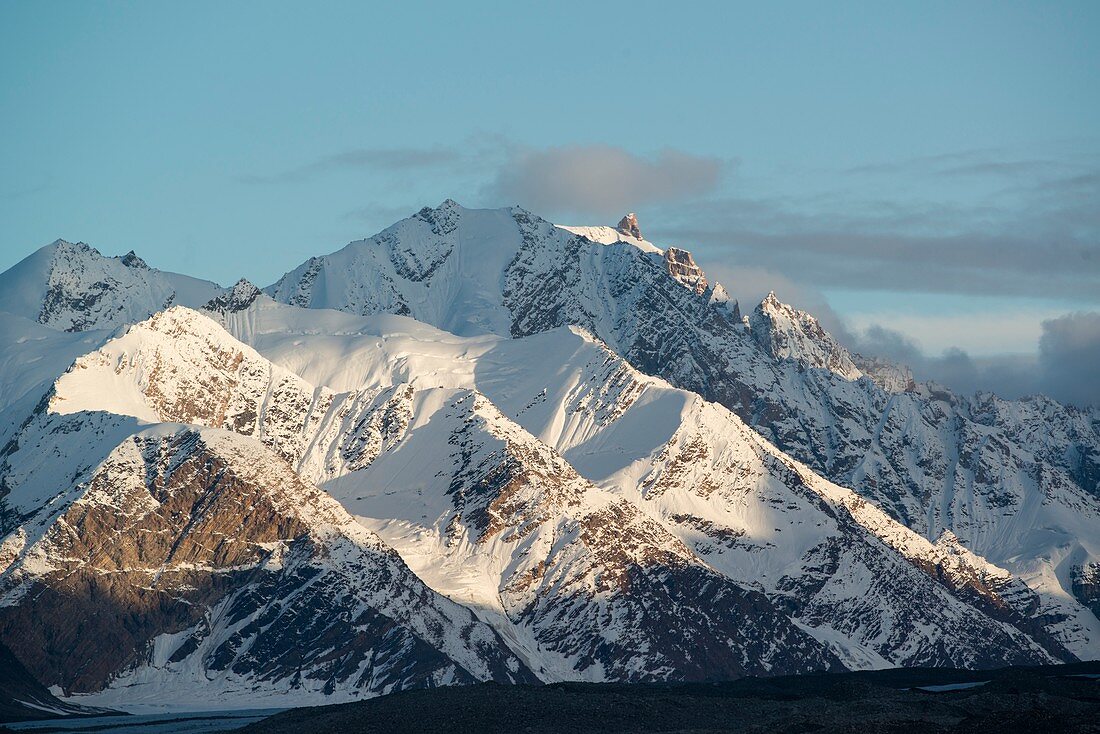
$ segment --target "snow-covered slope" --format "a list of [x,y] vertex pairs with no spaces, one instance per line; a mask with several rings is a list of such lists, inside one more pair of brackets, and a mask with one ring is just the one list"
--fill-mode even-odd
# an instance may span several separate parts
[[[971,570],[946,569],[943,553],[852,494],[823,481],[770,446],[727,410],[641,374],[581,332],[561,330],[521,340],[462,339],[436,332],[444,342],[432,345],[430,328],[390,316],[391,327],[404,321],[421,339],[399,331],[395,350],[384,336],[342,334],[375,355],[365,371],[375,381],[354,392],[334,394],[272,365],[195,311],[177,308],[151,318],[82,360],[58,382],[55,410],[88,410],[79,397],[94,392],[84,387],[115,379],[109,410],[151,420],[184,420],[237,430],[265,441],[382,534],[432,586],[460,601],[501,614],[506,637],[521,639],[534,668],[559,676],[585,673],[598,662],[600,674],[615,677],[701,677],[685,659],[673,667],[655,661],[682,659],[682,644],[635,626],[622,634],[650,651],[647,657],[622,648],[601,658],[539,658],[581,648],[605,624],[582,630],[579,619],[599,619],[598,610],[574,611],[568,642],[557,640],[551,617],[525,618],[535,599],[514,600],[505,593],[533,563],[572,579],[609,574],[599,543],[560,547],[564,528],[615,519],[616,555],[671,558],[692,573],[721,573],[713,583],[734,584],[721,597],[758,589],[756,617],[781,619],[766,604],[799,609],[792,620],[852,665],[915,664],[985,665],[1072,658],[1067,645],[1081,646],[1081,631],[1060,617],[1078,636],[1032,618],[1039,599],[1007,574],[976,559]],[[333,336],[297,334],[290,324],[303,313],[260,297],[228,320],[256,332],[278,320],[315,362],[332,362],[322,345]],[[828,657],[793,657],[782,645],[760,672],[827,663]],[[695,630],[696,644],[717,650],[763,644],[760,631],[735,643],[713,639],[719,630]],[[556,581],[553,593],[536,600],[555,613],[579,592]],[[836,583],[820,588],[821,554],[830,554]],[[470,381],[472,388],[426,387],[441,378]],[[410,385],[391,380],[412,365],[422,370]],[[674,605],[711,610],[718,602],[705,597]],[[626,588],[611,595],[627,608],[640,603]],[[517,425],[476,389],[494,397],[523,427]],[[724,662],[726,676],[751,670]],[[511,544],[529,535],[539,548]],[[205,411],[194,410],[197,395],[205,396]],[[389,355],[398,351],[411,358],[403,364]],[[726,558],[700,560],[718,549]],[[604,485],[607,496],[584,478]]]
[[[469,210],[449,201],[330,256],[316,257],[267,290],[279,301],[362,314],[401,313],[452,332],[516,337],[573,324],[588,330],[636,368],[730,408],[783,451],[838,484],[852,488],[931,541],[950,529],[973,550],[1027,578],[1032,588],[1068,595],[1096,561],[1097,519],[1100,515],[1100,413],[1095,409],[1080,410],[1039,397],[1010,403],[985,394],[969,398],[912,383],[905,370],[849,355],[812,317],[769,297],[746,323],[719,284],[700,285],[701,273],[686,282],[677,258],[615,229],[560,229],[522,210]],[[455,282],[487,283],[479,300],[453,298]],[[400,262],[436,263],[411,274]]]
[[177,706],[207,707],[215,697],[220,705],[251,706],[267,697],[284,704],[347,699],[399,689],[493,679],[505,682],[535,680],[499,637],[466,609],[430,591],[383,541],[356,522],[326,494],[302,481],[286,462],[255,440],[230,432],[164,424],[143,428],[130,419],[102,412],[60,415],[42,409],[25,427],[18,444],[4,453],[7,484],[6,511],[21,523],[0,542],[0,634],[43,682],[81,695],[81,701],[109,705],[176,701]]
[[113,328],[143,319],[155,312],[174,304],[200,306],[224,290],[214,283],[150,268],[142,259],[132,252],[120,257],[105,257],[89,245],[58,240],[42,248],[0,275],[0,311],[9,312],[62,331],[81,331]]
[[[293,463],[303,477],[320,483],[351,510],[406,541],[410,522],[420,521],[419,537],[432,536],[436,555],[417,568],[442,591],[488,615],[542,677],[626,680],[721,678],[749,674],[808,671],[839,667],[836,658],[756,590],[746,589],[710,569],[670,533],[630,503],[593,487],[549,448],[508,420],[477,392],[399,386],[336,395],[269,364],[206,317],[178,306],[155,316],[81,359],[57,381],[49,407],[55,420],[104,412],[149,422],[178,421],[227,428],[259,439]],[[471,569],[484,566],[471,595],[467,573],[450,573],[445,569]],[[415,547],[404,547],[410,557],[423,557]],[[26,493],[17,488],[10,496],[17,501]],[[49,453],[36,445],[34,455]]]
[[0,311],[0,446],[6,444],[23,419],[32,411],[53,380],[67,368],[75,358],[98,347],[110,336],[110,332],[98,331],[79,333],[65,333],[43,326],[25,318]]
[[[528,333],[533,325],[524,316],[524,304],[538,298],[541,310],[559,310],[563,305],[556,291],[578,291],[581,298],[566,305],[586,312],[588,320],[598,319],[610,326],[625,321],[629,304],[612,297],[600,298],[601,291],[613,290],[607,296],[638,289],[627,281],[641,273],[668,280],[670,275],[663,253],[629,237],[601,245],[552,225],[520,209],[468,210],[449,200],[436,209],[424,209],[370,239],[352,243],[336,253],[311,259],[265,290],[277,300],[299,306],[336,309],[361,314],[385,312],[409,316],[459,335]],[[706,299],[728,306],[727,319],[737,310],[721,290],[707,289]]]
[[[635,502],[662,521],[708,559],[716,551],[728,561],[722,570],[742,583],[761,584],[761,562],[775,563],[767,573],[775,581],[805,560],[814,544],[829,541],[850,554],[863,553],[859,563],[871,563],[882,578],[903,579],[914,569],[887,568],[874,544],[905,536],[906,547],[921,547],[921,553],[903,558],[940,582],[951,578],[947,591],[984,606],[966,587],[972,575],[988,577],[982,594],[1016,599],[1015,623],[1085,656],[1094,654],[1100,626],[1083,607],[1064,594],[1036,594],[1003,571],[944,571],[944,552],[891,522],[878,522],[886,535],[827,517],[809,519],[785,510],[770,518],[769,502],[803,505],[810,486],[811,505],[821,502],[813,493],[835,497],[839,490],[793,464],[726,410],[636,371],[580,329],[560,329],[517,340],[483,337],[462,339],[405,318],[389,316],[359,317],[318,310],[312,320],[301,309],[279,305],[261,297],[242,311],[221,316],[229,329],[247,338],[268,357],[312,381],[345,391],[364,384],[440,385],[478,390],[488,396],[508,417],[557,450],[585,477]],[[699,536],[699,527],[726,539],[765,534],[770,544],[743,543],[737,547],[754,549],[745,557]],[[928,580],[907,579],[905,583],[877,589],[851,587],[852,599],[881,596],[891,587],[898,593]],[[776,535],[775,528],[792,524],[832,528],[816,534]],[[650,492],[659,475],[663,486],[675,477],[675,491]],[[897,598],[902,614],[924,613],[920,607]],[[751,496],[752,511],[731,512],[729,503],[745,504]],[[781,478],[759,486],[761,477],[771,474]],[[725,488],[726,493],[711,497],[706,488]],[[776,486],[791,499],[775,500]],[[865,620],[850,627],[875,628]],[[317,333],[326,328],[340,331],[338,335]],[[868,578],[874,574],[864,571],[849,576]],[[710,499],[683,498],[701,492]],[[910,618],[902,629],[918,624]],[[860,502],[849,494],[846,504]],[[875,657],[855,657],[865,663]]]
[[631,502],[596,488],[551,449],[508,419],[477,391],[400,388],[371,415],[401,415],[402,421],[378,421],[390,429],[372,460],[361,461],[321,484],[356,515],[390,541],[431,586],[476,609],[512,639],[537,671],[548,679],[626,680],[709,679],[839,668],[834,655],[795,624],[764,595],[715,572],[678,539]]

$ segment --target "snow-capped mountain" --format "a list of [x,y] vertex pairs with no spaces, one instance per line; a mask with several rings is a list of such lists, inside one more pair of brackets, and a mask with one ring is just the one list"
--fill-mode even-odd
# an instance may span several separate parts
[[355,242],[336,253],[311,259],[266,290],[283,303],[360,313],[400,313],[457,334],[530,335],[568,324],[585,328],[636,368],[730,408],[785,452],[841,486],[849,486],[931,541],[950,529],[973,551],[1025,578],[1034,589],[1067,598],[1100,559],[1096,527],[1100,517],[1100,416],[1095,409],[1075,409],[1041,397],[1007,402],[990,395],[958,396],[932,386],[914,386],[905,370],[850,355],[810,316],[768,297],[746,322],[722,287],[695,276],[687,283],[668,252],[615,228],[559,228],[520,209],[468,210],[449,200],[436,209],[426,209],[367,240]]
[[902,665],[982,667],[1099,658],[1100,415],[1040,398],[1011,402],[984,395],[968,398],[914,382],[906,368],[848,352],[813,317],[770,296],[748,314],[682,249],[649,243],[633,215],[613,227],[558,227],[520,209],[468,210],[449,200],[332,254],[314,257],[263,291],[244,279],[229,288],[151,269],[134,254],[115,259],[59,240],[0,276],[0,598],[0,638],[38,678],[96,706],[167,698],[250,706],[258,698],[294,703],[347,699],[405,688],[487,680],[686,680]]
[[773,291],[754,309],[750,318],[751,334],[767,355],[778,361],[794,360],[807,367],[828,370],[848,380],[856,380],[864,374],[856,365],[851,356],[831,335],[827,333],[814,317],[780,302]]
[[191,277],[152,269],[132,251],[120,257],[105,257],[89,245],[58,240],[37,251],[0,276],[0,311],[14,314],[62,331],[82,331],[113,328],[140,320],[171,305],[200,306],[224,291],[219,285]]

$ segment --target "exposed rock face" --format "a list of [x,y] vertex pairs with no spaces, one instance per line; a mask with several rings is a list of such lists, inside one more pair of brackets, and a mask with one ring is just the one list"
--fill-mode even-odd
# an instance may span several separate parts
[[282,460],[252,440],[225,432],[180,429],[148,430],[124,441],[59,503],[41,508],[35,520],[46,529],[38,540],[26,538],[0,575],[0,635],[44,682],[75,693],[124,685],[140,695],[144,686],[171,681],[179,690],[248,694],[253,690],[348,697],[400,689],[491,679],[509,681],[533,680],[524,666],[508,652],[501,640],[465,609],[431,592],[411,573],[392,549],[360,526],[324,493],[305,484]]
[[121,263],[127,267],[148,270],[149,268],[146,262],[141,258],[132,250],[130,250],[120,259]]
[[631,212],[623,217],[619,222],[617,226],[618,231],[624,234],[632,237],[638,240],[645,240],[639,226],[638,220],[635,213]]
[[707,290],[708,284],[702,269],[696,265],[690,252],[676,248],[670,247],[665,250],[664,258],[669,273],[672,277],[686,286],[697,295],[701,295]]
[[1083,604],[1092,610],[1096,615],[1100,617],[1100,563],[1089,563],[1082,566],[1074,567],[1071,571],[1071,588],[1075,597]]
[[242,278],[224,294],[214,298],[203,306],[204,310],[224,315],[230,313],[236,313],[247,309],[262,292],[253,284],[246,279]]

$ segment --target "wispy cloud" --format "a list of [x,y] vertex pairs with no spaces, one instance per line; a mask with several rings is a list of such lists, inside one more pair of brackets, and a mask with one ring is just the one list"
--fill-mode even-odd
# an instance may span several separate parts
[[48,180],[36,185],[26,185],[19,187],[6,190],[0,191],[0,199],[4,200],[13,201],[23,199],[48,190],[53,186]]
[[1048,175],[1072,170],[1075,163],[1055,158],[1021,158],[1006,150],[995,148],[982,148],[856,166],[847,169],[843,172],[850,175],[981,176],[994,176],[1015,177],[1023,175]]
[[664,210],[663,220],[646,230],[668,242],[699,246],[712,259],[780,272],[796,282],[811,283],[819,288],[838,287],[863,289],[1032,296],[1100,302],[1100,166],[1085,170],[1079,166],[1077,173],[1053,175],[1050,167],[1042,177],[1007,174],[991,194],[963,203],[903,197],[861,196],[844,193],[812,197],[717,197]]
[[[268,174],[249,174],[236,177],[241,182],[251,184],[298,184],[346,171],[392,175],[444,175],[474,186],[474,195],[450,192],[461,199],[491,206],[518,204],[547,217],[597,217],[599,221],[624,214],[626,210],[648,205],[665,205],[713,195],[736,162],[713,157],[699,156],[668,147],[648,156],[610,145],[581,145],[541,148],[522,145],[501,136],[479,135],[457,145],[420,148],[379,149],[363,148],[334,153],[286,170]],[[350,218],[375,219],[379,205],[347,213]]]
[[270,174],[250,174],[239,176],[238,180],[244,183],[258,184],[296,183],[309,180],[331,172],[354,170],[363,170],[391,173],[401,171],[424,171],[455,166],[463,160],[463,156],[457,149],[438,147],[421,149],[416,148],[374,149],[365,148],[350,150],[328,155],[290,169]]
[[874,174],[923,173],[949,167],[953,167],[988,159],[992,156],[1003,155],[1003,151],[996,148],[980,148],[907,158],[860,165],[845,169],[842,173],[855,175]]

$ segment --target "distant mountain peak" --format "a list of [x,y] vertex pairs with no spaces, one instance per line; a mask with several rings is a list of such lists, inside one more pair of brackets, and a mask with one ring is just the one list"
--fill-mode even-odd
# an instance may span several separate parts
[[242,278],[226,292],[212,299],[203,306],[204,310],[223,314],[240,312],[248,308],[262,294],[259,288],[245,278]]
[[855,364],[849,352],[830,335],[813,316],[780,301],[772,290],[756,308],[750,318],[752,337],[775,360],[793,359],[809,367],[827,369],[849,380],[858,379],[862,374]]
[[217,284],[173,273],[160,271],[150,266],[132,250],[121,256],[105,256],[97,249],[83,242],[74,243],[59,239],[34,253],[0,275],[0,310],[19,315],[60,331],[83,331],[114,328],[144,319],[150,314],[174,304],[198,306],[224,291]]
[[617,226],[618,231],[639,240],[645,240],[640,229],[637,217],[635,213],[631,212],[624,216],[619,222]]
[[120,258],[121,263],[127,267],[138,269],[144,269],[148,271],[149,267],[145,261],[134,252],[134,250],[131,250]]

